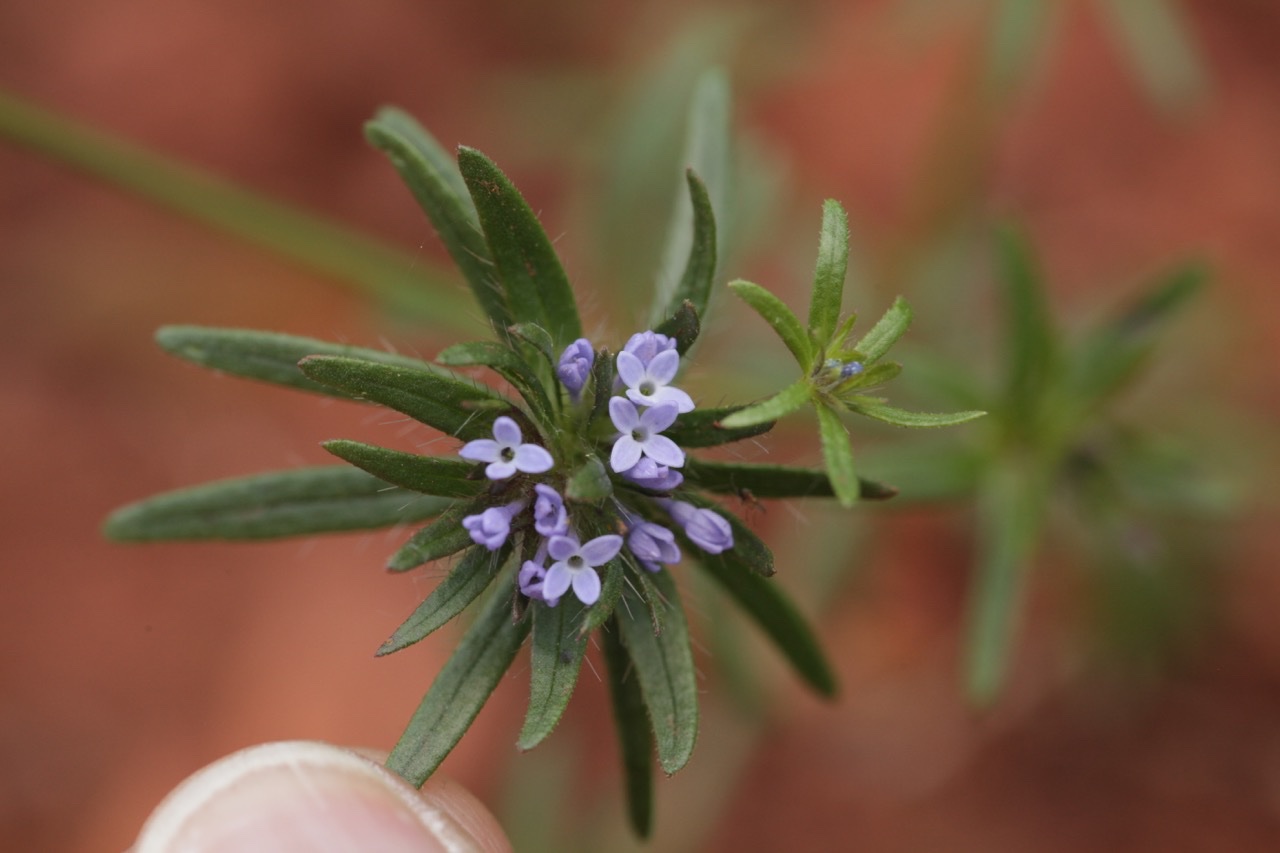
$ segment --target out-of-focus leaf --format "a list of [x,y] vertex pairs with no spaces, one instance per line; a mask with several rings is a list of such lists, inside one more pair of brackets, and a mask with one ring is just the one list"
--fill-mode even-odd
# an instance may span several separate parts
[[[723,494],[737,494],[745,499],[762,498],[835,497],[834,491],[827,474],[819,470],[788,466],[763,464],[711,462],[689,458],[683,471],[687,481],[703,490]],[[898,494],[897,488],[859,477],[860,498],[864,500],[883,500]]]
[[565,497],[570,500],[597,504],[612,494],[612,484],[609,475],[602,462],[596,456],[589,456],[572,472],[566,482]]
[[550,336],[545,329],[534,323],[517,323],[508,328],[510,333],[518,339],[531,345],[544,356],[550,366],[555,367],[558,363],[560,354]]
[[805,620],[775,583],[761,576],[742,563],[734,548],[717,555],[710,555],[694,551],[702,568],[723,587],[735,601],[761,628],[804,680],[824,696],[834,696],[837,688],[834,674],[817,640]]
[[742,408],[725,417],[720,423],[722,427],[731,429],[748,428],[767,423],[771,424],[781,418],[796,411],[812,400],[813,392],[811,384],[807,377],[801,377],[792,384],[776,394],[762,401]]
[[1103,2],[1098,4],[1123,53],[1150,96],[1158,105],[1170,110],[1187,107],[1205,95],[1209,82],[1207,73],[1197,51],[1191,30],[1182,11],[1174,0],[1124,0],[1124,2]]
[[505,545],[496,552],[492,552],[481,546],[475,546],[466,553],[450,573],[415,610],[410,616],[376,652],[376,656],[388,655],[418,642],[459,614],[487,588],[510,557],[512,547]]
[[686,299],[672,316],[657,326],[654,331],[660,334],[666,335],[676,340],[677,350],[682,356],[690,349],[700,333],[700,321],[698,313],[691,302]]
[[114,511],[104,524],[104,534],[118,541],[140,541],[217,539],[264,539],[328,532],[379,528],[419,521],[442,513],[453,501],[412,494],[346,464],[296,469],[223,480],[161,494]]
[[684,448],[700,448],[716,446],[737,441],[766,433],[773,427],[774,422],[770,421],[739,428],[727,428],[721,424],[724,419],[739,411],[745,407],[738,406],[721,408],[700,408],[680,415],[676,423],[663,433]]
[[794,313],[776,296],[764,288],[751,282],[740,279],[728,283],[729,288],[760,315],[771,327],[791,352],[804,373],[808,374],[813,367],[814,353],[808,334]]
[[1004,95],[1027,81],[1035,59],[1044,53],[1045,44],[1051,31],[1059,4],[1042,0],[997,0],[993,8],[987,43],[987,76],[989,85],[999,94]]
[[868,332],[859,340],[854,349],[866,363],[870,364],[882,358],[906,331],[912,321],[912,310],[906,300],[898,296],[892,305]]
[[663,630],[658,636],[654,634],[646,603],[637,591],[628,586],[623,591],[620,604],[614,611],[621,638],[633,663],[633,672],[638,680],[653,731],[660,765],[670,775],[683,767],[691,755],[697,735],[698,713],[696,676],[689,643],[688,630],[675,585],[667,571],[655,573],[652,579],[670,606],[662,618]]
[[328,452],[392,484],[425,494],[446,497],[472,497],[483,489],[486,483],[470,477],[477,468],[472,463],[402,452],[349,440],[331,440],[322,445]]
[[667,303],[655,305],[653,312],[653,325],[657,325],[666,318],[675,317],[686,302],[691,305],[695,313],[695,319],[706,315],[709,300],[716,270],[716,223],[706,188],[691,168],[686,174],[693,213],[693,235],[685,268],[674,291],[664,295]]
[[492,161],[475,149],[460,147],[458,154],[459,167],[473,199],[513,322],[536,323],[548,332],[557,347],[562,348],[583,335],[574,296],[551,242],[524,198]]
[[469,533],[461,524],[464,516],[481,513],[489,505],[485,498],[454,503],[433,522],[414,534],[388,561],[388,570],[395,572],[405,571],[431,561],[454,554],[474,543]]
[[530,629],[530,619],[513,622],[510,612],[510,589],[513,582],[513,569],[508,569],[500,575],[495,591],[461,641],[456,651],[437,676],[387,760],[387,767],[418,788],[426,781],[461,738],[507,670]]
[[505,402],[505,398],[482,385],[462,379],[447,378],[434,372],[397,365],[380,364],[363,360],[333,356],[310,356],[299,362],[299,367],[306,376],[329,387],[391,408],[454,437],[465,440],[490,436],[493,420],[502,410],[490,408],[493,404]]
[[588,639],[579,630],[583,607],[567,596],[557,607],[548,607],[544,602],[533,602],[531,606],[533,622],[531,648],[530,702],[524,724],[517,742],[518,749],[527,750],[538,745],[556,726],[574,690]]
[[987,412],[971,411],[948,413],[931,413],[911,412],[886,405],[870,398],[856,396],[845,402],[848,410],[887,423],[897,426],[919,428],[928,428],[950,426],[968,422],[984,416]]
[[1059,342],[1046,297],[1045,287],[1030,246],[1024,235],[1010,227],[998,233],[999,279],[1005,310],[1005,338],[1008,349],[1003,357],[1006,367],[1005,402],[1008,417],[1015,428],[1025,431],[1036,429],[1035,420],[1040,416],[1039,403],[1045,389],[1052,386],[1056,376]]
[[824,461],[831,484],[838,500],[846,508],[852,507],[858,500],[861,490],[858,478],[855,472],[852,448],[847,431],[836,412],[824,405],[817,405],[815,408],[818,416],[819,430]]
[[986,456],[975,448],[950,441],[946,443],[912,441],[906,444],[874,447],[863,454],[859,468],[882,482],[903,484],[895,505],[910,502],[961,500],[973,494]]
[[601,635],[610,691],[612,709],[622,755],[622,767],[631,826],[640,838],[647,838],[651,830],[653,805],[652,776],[652,756],[654,748],[643,697],[629,657],[620,639],[621,630],[615,619]]
[[809,317],[809,331],[813,341],[820,346],[832,339],[838,325],[849,255],[849,231],[846,212],[838,202],[829,198],[824,203],[817,264],[815,270]]
[[480,231],[476,212],[456,164],[432,136],[407,114],[395,108],[383,108],[365,127],[366,139],[387,156],[431,222],[454,262],[465,277],[476,299],[495,329],[503,331],[512,320],[502,294],[492,285],[492,265],[488,247]]
[[467,366],[478,365],[491,368],[514,386],[528,404],[532,412],[546,428],[551,428],[553,415],[551,404],[544,387],[528,364],[510,348],[496,342],[482,341],[459,344],[449,347],[438,355],[437,361],[447,366]]

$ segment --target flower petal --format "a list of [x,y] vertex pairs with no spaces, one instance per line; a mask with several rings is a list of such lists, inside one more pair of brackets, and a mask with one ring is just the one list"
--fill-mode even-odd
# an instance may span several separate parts
[[516,467],[512,462],[504,461],[494,461],[486,467],[486,478],[493,480],[497,480],[509,478],[516,473]]
[[628,387],[636,387],[644,380],[646,371],[643,362],[633,354],[624,350],[617,355],[616,364],[618,376]]
[[617,554],[623,543],[623,537],[615,534],[608,534],[593,539],[582,545],[580,552],[585,561],[592,566],[599,566],[605,564]]
[[518,424],[511,418],[504,415],[495,420],[493,430],[494,437],[501,444],[505,446],[516,446],[522,443],[522,433]]
[[625,398],[615,396],[610,399],[609,404],[610,417],[616,428],[620,431],[626,433],[635,428],[640,422],[640,417],[634,404]]
[[644,445],[644,454],[659,464],[671,467],[682,467],[685,462],[685,454],[671,439],[662,435],[651,435]]
[[497,442],[491,439],[476,439],[466,443],[459,451],[459,456],[466,460],[485,462],[492,462],[499,459],[501,447]]
[[642,455],[642,446],[629,435],[623,435],[616,440],[611,453],[610,466],[613,471],[619,473],[628,470],[638,462]]
[[649,429],[653,434],[662,432],[674,423],[678,414],[677,407],[669,402],[646,410],[640,417],[641,424]]
[[554,561],[566,561],[569,557],[578,552],[580,545],[576,538],[568,536],[554,536],[549,540],[548,547],[548,552]]
[[577,598],[585,605],[592,605],[599,599],[601,588],[601,581],[595,570],[586,569],[575,573],[572,579],[572,587]]
[[532,444],[521,444],[516,450],[512,463],[516,469],[530,474],[542,473],[551,469],[554,465],[554,460],[550,453],[543,447]]
[[573,579],[572,573],[563,562],[556,562],[548,570],[542,586],[542,594],[546,600],[559,599],[569,588]]
[[647,371],[649,378],[659,384],[666,385],[674,379],[678,371],[680,358],[677,350],[669,349],[657,354],[649,363]]
[[671,386],[664,386],[657,389],[652,396],[654,406],[669,405],[674,405],[680,414],[695,410],[695,405],[691,397],[681,389]]

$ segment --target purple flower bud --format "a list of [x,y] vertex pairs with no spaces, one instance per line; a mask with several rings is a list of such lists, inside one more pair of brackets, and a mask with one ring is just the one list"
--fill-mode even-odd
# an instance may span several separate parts
[[569,529],[567,513],[562,497],[552,488],[544,484],[538,484],[534,486],[537,495],[534,505],[535,528],[539,534],[545,537],[550,537],[554,535],[564,535]]
[[711,510],[703,508],[698,508],[687,502],[667,499],[658,501],[683,529],[686,535],[698,547],[711,554],[718,554],[733,547],[733,534],[731,526],[723,517]]
[[659,491],[669,491],[680,486],[683,481],[683,475],[667,466],[658,463],[646,456],[641,458],[633,467],[623,473],[622,476],[643,488]]
[[841,379],[846,379],[861,374],[864,370],[864,364],[855,360],[844,363],[841,367],[840,372]]
[[557,376],[569,392],[572,400],[577,402],[590,375],[595,355],[589,340],[581,337],[566,348],[560,358],[556,372]]
[[508,537],[513,518],[527,506],[527,500],[519,500],[503,506],[490,507],[479,514],[466,516],[462,521],[464,528],[468,530],[474,543],[485,546],[489,551],[494,551],[501,547]]
[[547,556],[547,542],[543,540],[533,559],[524,562],[518,575],[518,584],[521,593],[532,600],[542,601],[553,607],[558,604],[559,597],[548,599],[544,593],[544,583],[547,570],[544,564]]
[[674,534],[668,529],[656,523],[640,522],[633,525],[627,537],[627,546],[645,569],[651,572],[659,571],[662,564],[670,564],[678,562],[681,557],[680,551],[675,542]]
[[662,334],[651,331],[644,331],[631,336],[623,350],[637,357],[646,369],[655,356],[664,351],[677,349],[677,343],[675,339]]

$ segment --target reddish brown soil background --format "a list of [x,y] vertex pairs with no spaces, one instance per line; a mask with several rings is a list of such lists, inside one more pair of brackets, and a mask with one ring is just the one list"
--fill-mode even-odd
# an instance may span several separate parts
[[[395,539],[379,534],[270,545],[113,546],[99,539],[98,525],[109,509],[153,492],[214,478],[324,460],[320,439],[365,435],[385,417],[213,376],[163,358],[149,341],[154,327],[171,321],[262,327],[364,343],[377,342],[378,320],[339,289],[0,144],[0,469],[3,473],[0,627],[0,833],[15,850],[112,850],[126,847],[150,807],[189,771],[239,746],[287,737],[389,747],[446,651],[446,639],[379,662],[369,654],[427,590],[434,576],[387,579],[378,569]],[[823,631],[846,686],[838,704],[820,705],[784,678],[776,708],[701,846],[706,849],[1017,850],[1273,850],[1280,841],[1280,596],[1269,517],[1251,509],[1235,524],[1221,621],[1189,661],[1164,680],[1138,691],[1075,675],[1058,660],[1062,620],[1051,604],[1036,610],[1009,696],[985,719],[965,710],[954,677],[964,567],[961,541],[936,515],[897,520],[903,545],[880,552],[876,570],[830,608]],[[445,141],[478,144],[506,166],[557,234],[566,177],[552,153],[523,154],[521,130],[483,102],[494,80],[583,68],[617,75],[644,53],[638,33],[674,28],[681,5],[579,4],[439,5],[427,11],[387,3],[357,16],[351,4],[317,3],[296,14],[258,3],[75,2],[0,6],[0,87],[438,257],[430,234],[357,128],[380,102],[402,103]],[[1191,249],[1209,255],[1217,268],[1207,360],[1240,372],[1219,387],[1258,437],[1276,413],[1280,251],[1280,11],[1264,0],[1187,3],[1213,82],[1211,97],[1182,119],[1162,117],[1143,99],[1094,18],[1070,3],[1058,46],[1027,96],[1010,106],[976,177],[983,207],[1019,214],[1037,237],[1063,304],[1080,304]],[[748,84],[743,117],[794,166],[787,204],[809,216],[823,195],[844,199],[877,261],[892,269],[891,248],[920,224],[912,198],[966,64],[972,33],[952,25],[927,38],[907,38],[889,2],[799,4],[770,56],[786,73]],[[446,767],[498,808],[521,712],[522,683],[506,685]],[[608,768],[612,759],[598,695],[572,714]],[[1269,486],[1269,454],[1252,463]]]

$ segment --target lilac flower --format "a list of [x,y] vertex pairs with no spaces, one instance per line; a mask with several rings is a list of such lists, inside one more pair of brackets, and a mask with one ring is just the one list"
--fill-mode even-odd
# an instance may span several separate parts
[[631,336],[623,349],[640,360],[643,366],[647,367],[656,355],[667,350],[674,350],[678,347],[675,339],[662,334],[651,331],[644,331]]
[[534,444],[522,443],[522,434],[519,426],[511,417],[503,416],[495,420],[493,428],[494,439],[478,439],[467,442],[458,452],[463,459],[489,463],[485,472],[488,479],[497,480],[509,478],[519,471],[527,473],[542,473],[551,469],[554,463],[553,456],[544,448]]
[[478,514],[463,517],[462,524],[469,532],[473,541],[477,544],[485,546],[489,551],[494,551],[501,547],[508,537],[512,520],[518,514],[528,505],[528,500],[522,499],[506,505],[491,507]]
[[673,348],[658,352],[647,365],[637,356],[624,350],[617,355],[616,363],[618,376],[627,387],[626,395],[633,402],[640,405],[655,407],[667,404],[675,404],[679,413],[691,412],[695,407],[691,397],[685,392],[668,384],[674,379],[679,367],[679,353]]
[[678,562],[682,556],[675,542],[674,534],[668,529],[656,523],[640,521],[632,526],[627,537],[627,546],[647,571],[654,572],[661,570],[661,564],[670,564]]
[[684,452],[670,439],[659,434],[675,421],[677,414],[676,406],[670,404],[653,407],[640,414],[635,404],[623,397],[612,397],[609,404],[610,415],[615,427],[622,433],[615,442],[611,454],[610,466],[614,472],[623,472],[635,466],[644,455],[659,464],[674,467],[682,467],[685,460]]
[[568,530],[568,519],[563,500],[559,494],[552,488],[544,484],[536,484],[534,488],[538,496],[534,504],[535,529],[543,536],[564,535]]
[[595,355],[589,340],[581,337],[566,348],[560,358],[556,372],[557,376],[569,392],[571,398],[575,403],[578,401],[592,369]]
[[656,491],[669,491],[678,487],[683,481],[683,475],[678,471],[671,470],[668,466],[656,463],[652,458],[643,457],[631,468],[621,473],[623,477],[642,487]]
[[687,502],[660,498],[659,503],[683,529],[688,538],[698,547],[711,554],[718,554],[733,547],[733,534],[731,526],[723,517],[711,510],[703,508],[698,508]]
[[521,593],[532,600],[540,600],[553,607],[558,604],[558,597],[548,599],[544,594],[544,583],[547,571],[544,564],[547,554],[547,545],[545,539],[538,549],[533,559],[524,562],[518,576],[518,582]]
[[601,589],[601,582],[595,568],[609,562],[619,551],[623,543],[622,536],[611,534],[595,538],[581,545],[575,536],[556,536],[549,539],[548,552],[555,561],[548,569],[542,587],[542,594],[547,600],[558,599],[572,586],[575,596],[585,605],[592,605],[598,600]]

